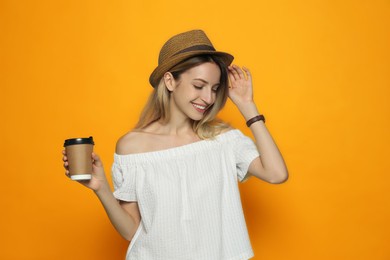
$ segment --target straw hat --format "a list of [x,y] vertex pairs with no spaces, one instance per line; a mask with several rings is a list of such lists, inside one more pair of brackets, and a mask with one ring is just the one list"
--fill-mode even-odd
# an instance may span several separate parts
[[216,51],[211,42],[206,35],[203,30],[192,30],[174,36],[167,41],[163,46],[160,51],[158,62],[158,66],[151,74],[149,80],[150,84],[154,87],[156,87],[164,74],[177,64],[191,57],[200,55],[205,54],[210,54],[219,56],[224,63],[228,66],[230,65],[234,58],[233,56],[227,53],[223,52]]

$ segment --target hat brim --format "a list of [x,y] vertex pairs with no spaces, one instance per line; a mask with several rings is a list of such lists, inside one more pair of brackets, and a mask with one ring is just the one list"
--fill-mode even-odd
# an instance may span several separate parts
[[164,73],[168,71],[177,64],[187,59],[195,56],[207,54],[214,55],[220,57],[223,63],[227,66],[229,66],[232,62],[234,58],[231,54],[223,52],[207,50],[201,50],[203,51],[196,50],[198,51],[191,51],[176,55],[172,57],[167,61],[163,64],[159,65],[151,74],[149,80],[150,84],[155,88],[159,83]]

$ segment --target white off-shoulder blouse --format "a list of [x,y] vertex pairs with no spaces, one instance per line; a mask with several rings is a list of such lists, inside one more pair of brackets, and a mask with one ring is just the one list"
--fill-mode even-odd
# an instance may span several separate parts
[[158,151],[124,155],[114,154],[114,162],[112,166],[112,175],[114,187],[114,195],[119,201],[137,201],[141,215],[141,222],[128,248],[126,259],[145,260],[246,260],[254,256],[249,238],[241,203],[237,180],[242,181],[247,173],[249,165],[259,154],[254,142],[237,128],[223,133],[212,139],[203,140],[177,147]]

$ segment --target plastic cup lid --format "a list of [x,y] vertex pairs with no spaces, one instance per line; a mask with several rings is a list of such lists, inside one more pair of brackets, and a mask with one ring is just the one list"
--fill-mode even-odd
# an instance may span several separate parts
[[66,139],[64,143],[64,147],[71,145],[82,144],[90,144],[94,145],[93,137],[91,136],[88,138],[76,138]]

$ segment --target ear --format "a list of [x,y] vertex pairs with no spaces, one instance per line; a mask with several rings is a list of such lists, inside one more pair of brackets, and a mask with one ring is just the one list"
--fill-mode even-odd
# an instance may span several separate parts
[[167,89],[171,92],[175,89],[176,85],[176,82],[173,76],[170,72],[166,72],[163,77],[165,85],[166,85]]

